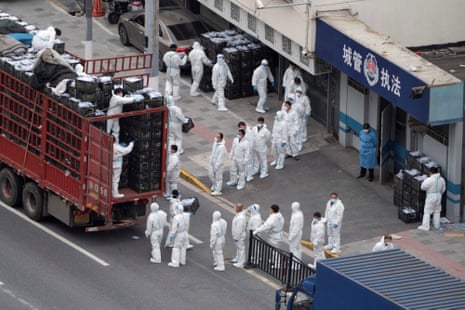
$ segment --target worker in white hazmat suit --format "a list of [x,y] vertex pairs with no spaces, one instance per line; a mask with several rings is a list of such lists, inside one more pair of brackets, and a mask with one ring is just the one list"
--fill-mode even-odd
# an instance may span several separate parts
[[214,271],[225,271],[223,250],[225,243],[225,236],[227,228],[227,222],[221,218],[221,211],[214,211],[212,215],[212,222],[210,232],[210,248],[212,249],[214,264]]
[[235,207],[236,213],[232,221],[232,226],[231,231],[233,240],[236,247],[236,255],[231,261],[235,267],[242,268],[244,267],[246,261],[245,242],[247,235],[247,218],[246,214],[247,210],[244,210],[242,203],[237,203]]
[[168,239],[172,246],[171,261],[167,266],[174,267],[178,267],[186,264],[186,255],[188,243],[188,235],[190,220],[190,213],[184,213],[184,208],[181,203],[176,206],[176,215],[174,216],[172,224],[168,235]]
[[440,226],[440,217],[442,196],[446,189],[445,181],[443,177],[442,178],[439,172],[437,167],[432,167],[429,173],[429,177],[424,180],[421,185],[421,190],[425,191],[426,195],[422,225],[417,228],[421,230],[429,231],[430,227],[430,218],[433,213],[433,227],[439,230]]
[[313,247],[314,260],[313,264],[308,264],[311,268],[316,269],[317,261],[326,258],[324,252],[324,247],[326,227],[327,223],[326,219],[322,217],[320,212],[316,211],[313,215],[313,219],[311,229],[311,235],[310,239],[312,243]]
[[282,86],[284,90],[284,99],[285,99],[289,96],[291,88],[290,86],[293,84],[296,77],[301,77],[302,75],[299,68],[294,64],[290,63],[287,69],[285,70],[282,81]]
[[300,127],[300,135],[301,141],[302,143],[306,142],[308,138],[307,135],[307,126],[309,118],[310,118],[312,109],[311,110],[310,100],[307,95],[306,96],[301,87],[297,87],[296,92],[296,103],[298,106],[298,114],[300,121],[299,123]]
[[192,49],[189,53],[189,58],[191,65],[191,72],[193,81],[190,90],[190,96],[199,96],[200,94],[198,90],[201,81],[203,76],[204,70],[204,65],[212,66],[212,63],[205,54],[204,49],[196,40],[193,44]]
[[267,109],[266,103],[267,97],[267,80],[271,81],[272,87],[274,87],[274,79],[270,69],[268,65],[268,61],[265,59],[263,59],[258,67],[254,70],[251,81],[253,89],[258,92],[259,98],[256,108],[256,112],[261,113],[265,113]]
[[387,250],[392,249],[394,249],[394,246],[392,242],[392,236],[390,235],[383,235],[380,241],[376,243],[372,250],[374,252]]
[[212,150],[210,158],[209,171],[209,178],[212,183],[211,190],[211,195],[216,196],[222,195],[223,173],[224,167],[224,163],[226,156],[227,152],[224,141],[223,133],[220,132],[216,133],[212,147]]
[[246,182],[250,182],[254,180],[254,179],[253,175],[257,173],[258,169],[258,166],[256,172],[254,167],[256,163],[256,160],[255,160],[253,151],[255,138],[254,137],[254,133],[251,127],[247,125],[244,121],[240,121],[238,124],[238,129],[243,129],[245,133],[245,135],[243,139],[247,140],[249,148],[249,158],[246,164],[245,165],[245,172]]
[[[142,96],[127,97],[123,97],[123,88],[118,87],[114,91],[114,93],[110,100],[109,105],[107,112],[108,117],[109,116],[123,113],[123,104],[130,104],[135,102],[139,102],[143,100]],[[107,119],[107,126],[106,126],[108,134],[112,134],[115,138],[117,143],[119,141],[120,127],[118,118]]]
[[225,99],[224,92],[226,85],[228,79],[232,83],[234,83],[234,80],[228,65],[227,64],[224,59],[224,54],[217,54],[217,63],[213,66],[212,73],[212,85],[215,90],[215,92],[212,99],[212,103],[218,105],[218,111],[228,111],[225,105]]
[[167,103],[169,114],[169,120],[168,141],[168,145],[177,145],[179,154],[183,154],[184,150],[183,151],[182,136],[182,125],[188,122],[188,119],[184,115],[182,109],[176,105],[172,96],[166,96],[165,99]]
[[150,205],[151,212],[147,218],[146,225],[145,236],[150,239],[152,248],[150,262],[155,263],[161,263],[161,254],[160,247],[163,236],[163,232],[167,219],[167,215],[164,211],[159,209],[158,203],[154,202]]
[[[258,204],[254,204],[248,207],[248,211],[250,212],[250,216],[248,221],[247,224],[247,238],[251,237],[250,236],[250,231],[254,231],[263,224],[263,220],[260,213],[260,205]],[[260,257],[259,247],[255,247],[253,250],[253,253],[250,253],[250,257],[251,261],[249,261],[253,264],[257,263],[256,259]]]
[[40,51],[46,48],[53,48],[54,44],[56,41],[57,37],[61,36],[62,33],[60,29],[52,26],[50,26],[45,29],[41,30],[39,30],[33,35],[31,43],[31,46],[34,51]]
[[[273,204],[270,208],[270,214],[263,224],[256,229],[253,233],[255,235],[262,232],[267,232],[266,238],[269,243],[273,246],[279,249],[283,249],[282,242],[282,235],[285,221],[282,215],[279,210],[279,205]],[[279,255],[275,255],[277,256],[271,258],[274,268],[280,268],[280,260]]]
[[172,96],[176,100],[181,100],[180,91],[180,67],[186,64],[188,57],[184,52],[180,53],[176,52],[177,48],[177,44],[172,44],[170,47],[170,51],[166,52],[163,57],[163,61],[166,67],[165,95],[166,96]]
[[273,127],[272,134],[272,149],[273,161],[269,164],[274,167],[278,170],[283,169],[284,165],[284,161],[286,153],[286,148],[288,137],[287,129],[287,125],[285,119],[285,111],[277,111]]
[[337,193],[331,193],[329,201],[327,203],[325,213],[325,217],[327,221],[327,228],[328,244],[323,248],[326,249],[331,250],[332,253],[341,253],[340,246],[341,230],[344,210],[344,206],[341,200],[338,198]]
[[293,104],[289,101],[285,101],[284,105],[285,109],[285,119],[287,127],[287,139],[286,148],[287,158],[292,157],[296,161],[300,159],[298,155],[299,151],[298,143],[298,139],[300,139],[299,134],[299,122],[298,117],[296,111],[292,108]]
[[119,183],[123,165],[123,156],[129,154],[133,150],[134,146],[134,141],[131,141],[127,146],[119,144],[118,142],[114,141],[113,146],[113,161],[112,168],[113,166],[112,185],[112,196],[115,198],[123,198],[125,194],[119,193]]
[[170,152],[168,158],[166,172],[166,187],[165,198],[170,199],[172,191],[178,189],[178,185],[180,173],[180,162],[178,154],[178,149],[176,145],[170,145]]
[[302,259],[302,251],[301,246],[302,232],[304,224],[304,216],[301,210],[299,202],[293,202],[291,205],[291,212],[292,210],[289,226],[288,242],[289,246],[289,250],[296,258]]
[[244,139],[245,135],[244,129],[238,129],[237,136],[234,138],[230,154],[230,158],[232,162],[230,169],[230,179],[227,183],[227,185],[232,186],[236,186],[236,190],[241,190],[245,188],[245,184],[246,180],[245,173],[246,166],[250,159],[250,150],[248,140]]
[[260,175],[259,175],[261,179],[268,177],[268,164],[267,160],[268,148],[272,136],[265,123],[263,117],[257,117],[257,124],[252,129],[253,134],[252,135],[254,140],[253,145],[253,156],[252,154],[253,162],[253,167],[254,173],[260,171]]

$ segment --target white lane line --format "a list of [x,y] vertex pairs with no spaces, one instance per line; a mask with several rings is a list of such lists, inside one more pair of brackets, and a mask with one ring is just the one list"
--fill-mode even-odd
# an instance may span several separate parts
[[44,226],[32,220],[25,215],[19,211],[1,202],[0,201],[0,206],[28,222],[34,226],[48,234],[53,237],[84,255],[93,260],[99,264],[105,267],[109,266],[110,264],[103,260],[99,258],[90,252],[70,241],[61,236]]
[[[203,241],[197,238],[190,234],[188,235],[190,240],[195,243],[198,244],[203,244]],[[170,228],[170,224],[168,222],[167,224],[166,222],[165,227],[168,227],[168,229]]]
[[34,310],[38,310],[38,308],[37,308],[28,302],[21,298],[17,296],[10,290],[5,287],[3,282],[0,281],[0,291],[1,291],[7,295],[8,295],[20,303],[26,306],[30,309]]

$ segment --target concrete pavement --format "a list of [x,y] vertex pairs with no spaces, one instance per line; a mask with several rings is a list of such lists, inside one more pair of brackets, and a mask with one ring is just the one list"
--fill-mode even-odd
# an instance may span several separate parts
[[[290,217],[290,206],[293,200],[301,202],[306,220],[303,239],[309,239],[311,217],[314,211],[324,211],[325,204],[331,192],[337,192],[346,206],[342,230],[342,256],[369,251],[383,233],[393,233],[402,239],[395,240],[394,244],[460,278],[465,279],[465,227],[458,224],[443,225],[443,230],[426,232],[416,230],[418,223],[406,224],[397,218],[397,209],[392,203],[393,190],[391,184],[370,183],[365,179],[355,179],[358,172],[358,154],[355,150],[338,145],[322,125],[311,119],[309,123],[309,140],[304,146],[300,161],[286,160],[285,169],[278,171],[271,168],[269,177],[265,179],[257,179],[247,184],[246,190],[238,191],[233,187],[223,186],[223,196],[209,198],[219,203],[232,205],[241,200],[246,206],[257,202],[262,206],[261,215],[266,218],[269,206],[273,203],[280,204],[286,221],[286,231]],[[215,132],[222,131],[227,139],[229,148],[231,140],[235,135],[238,121],[243,120],[253,126],[259,114],[255,112],[256,97],[245,98],[226,102],[230,112],[218,112],[209,100],[212,94],[204,94],[199,97],[189,97],[189,79],[187,76],[181,90],[182,99],[176,103],[183,109],[186,116],[192,117],[196,127],[183,137],[185,153],[181,156],[182,167],[208,186],[207,167],[211,145]],[[63,31],[62,39],[66,42],[66,49],[83,57],[84,51],[85,18],[67,15],[56,6],[54,1],[7,1],[7,5],[0,3],[0,9],[8,10],[43,28],[51,24],[60,27]],[[94,57],[135,54],[137,50],[122,46],[119,42],[115,25],[110,25],[104,17],[94,18]],[[269,101],[272,111],[264,115],[266,123],[271,130],[275,112],[279,109],[281,104],[275,94],[270,94]],[[82,39],[73,37],[76,29],[82,29]],[[224,181],[229,180],[228,168],[225,168]],[[160,74],[160,85],[163,90],[164,75]],[[55,10],[51,10],[47,5],[55,6]],[[27,12],[24,11],[25,5],[29,6]]]

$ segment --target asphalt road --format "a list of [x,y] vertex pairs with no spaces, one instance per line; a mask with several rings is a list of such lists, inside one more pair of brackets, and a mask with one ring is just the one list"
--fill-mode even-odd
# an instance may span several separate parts
[[[79,229],[68,228],[53,218],[48,218],[40,223],[40,227],[45,227],[46,231],[13,213],[9,207],[0,207],[0,309],[185,309],[269,309],[273,306],[275,283],[271,285],[261,279],[263,275],[256,271],[248,271],[236,269],[227,260],[225,273],[212,271],[212,256],[209,247],[209,230],[212,210],[220,210],[230,224],[232,217],[232,207],[225,211],[207,199],[200,197],[201,207],[191,221],[191,241],[196,247],[188,252],[187,265],[176,270],[167,266],[171,252],[167,249],[162,250],[163,264],[153,264],[149,262],[150,252],[150,243],[144,236],[144,224],[127,229],[94,233],[86,233]],[[226,259],[231,259],[235,252],[228,233],[225,254]],[[197,194],[182,186],[181,190],[186,197]],[[51,235],[47,231],[51,231],[62,237],[74,247]],[[166,211],[168,207],[166,200],[161,200],[160,204]]]

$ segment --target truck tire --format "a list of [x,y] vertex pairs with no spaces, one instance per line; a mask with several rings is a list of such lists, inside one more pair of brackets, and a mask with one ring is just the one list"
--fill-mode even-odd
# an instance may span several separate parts
[[22,194],[23,203],[23,207],[27,216],[33,220],[38,221],[42,218],[43,208],[43,193],[41,189],[33,182],[28,182],[24,187]]
[[21,193],[23,182],[21,178],[9,168],[7,167],[0,170],[0,200],[9,205],[14,207],[21,204]]

